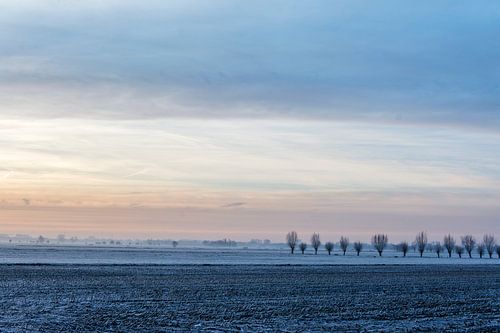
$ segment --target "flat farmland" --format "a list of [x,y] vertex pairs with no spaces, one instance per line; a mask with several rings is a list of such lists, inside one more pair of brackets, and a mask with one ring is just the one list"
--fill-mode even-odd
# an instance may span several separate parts
[[306,265],[59,265],[1,264],[0,272],[0,332],[109,331],[131,332],[210,331],[232,332],[259,331],[391,331],[395,332],[406,331],[498,332],[500,323],[500,270],[498,265],[345,265],[322,266]]

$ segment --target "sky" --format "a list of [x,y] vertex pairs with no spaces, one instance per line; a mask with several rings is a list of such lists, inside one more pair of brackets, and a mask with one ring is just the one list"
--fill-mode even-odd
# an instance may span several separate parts
[[0,5],[0,233],[58,234],[111,237],[215,239],[227,237],[243,240],[260,237],[282,242],[287,231],[295,229],[304,240],[314,231],[333,241],[345,234],[353,240],[367,241],[374,232],[388,233],[390,241],[411,240],[418,231],[427,230],[431,239],[441,240],[444,234],[500,234],[500,5],[495,1],[250,1],[146,1],[5,0]]

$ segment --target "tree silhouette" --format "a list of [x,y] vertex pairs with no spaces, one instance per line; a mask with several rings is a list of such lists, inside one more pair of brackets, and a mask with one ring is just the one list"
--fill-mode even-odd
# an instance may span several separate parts
[[317,254],[318,249],[321,244],[320,237],[318,233],[313,233],[313,235],[311,237],[311,244],[315,251],[315,254]]
[[418,250],[421,258],[423,255],[423,253],[427,245],[427,235],[426,233],[422,231],[423,232],[418,233],[415,240],[417,247]]
[[340,241],[340,248],[342,249],[343,253],[344,256],[345,254],[349,244],[349,239],[347,237],[341,236]]
[[398,245],[398,249],[403,252],[403,256],[406,257],[406,255],[409,249],[409,245],[408,242],[404,241],[403,241]]
[[444,247],[447,251],[449,255],[450,259],[451,258],[452,252],[455,246],[455,241],[451,235],[449,233],[448,235],[444,237]]
[[495,250],[495,239],[493,235],[491,235],[485,234],[483,238],[483,242],[487,252],[488,252],[489,258],[492,258],[492,256]]
[[363,245],[361,242],[358,241],[354,243],[354,248],[357,253],[357,255],[358,257],[361,251],[362,251]]
[[329,255],[330,255],[333,250],[334,246],[335,245],[331,242],[327,242],[325,245],[325,249],[327,250]]
[[294,231],[290,231],[286,236],[286,241],[291,250],[291,254],[293,254],[297,243],[298,237],[296,232]]
[[436,253],[438,257],[439,258],[440,258],[440,254],[443,248],[440,242],[436,242],[433,247],[433,248]]
[[372,244],[374,247],[378,252],[379,256],[382,256],[382,253],[386,246],[388,242],[388,238],[387,235],[381,234],[377,234],[372,237]]
[[462,244],[469,255],[470,258],[472,258],[472,256],[471,254],[476,242],[473,236],[471,235],[466,235],[462,237]]
[[303,242],[301,243],[300,243],[299,247],[300,249],[302,254],[304,254],[305,251],[307,247],[307,244]]
[[481,259],[482,259],[483,256],[485,251],[485,245],[482,243],[481,243],[477,245],[477,251]]

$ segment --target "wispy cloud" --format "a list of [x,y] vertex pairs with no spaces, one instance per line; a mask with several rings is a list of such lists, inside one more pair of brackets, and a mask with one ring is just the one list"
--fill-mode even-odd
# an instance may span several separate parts
[[139,170],[129,174],[123,177],[126,178],[130,178],[140,175],[145,174],[150,170],[147,168],[143,168]]
[[491,43],[500,33],[498,6],[491,2],[480,3],[423,2],[408,4],[390,1],[375,4],[369,1],[352,3],[321,1],[306,5],[299,1],[254,2],[236,5],[230,1],[202,2],[143,2],[122,1],[99,5],[95,2],[64,2],[26,1],[23,5],[9,1],[2,3],[0,17],[0,50],[3,55],[0,62],[1,110],[3,115],[41,117],[79,117],[125,119],[177,117],[208,118],[297,118],[461,125],[499,128],[500,88],[494,83],[500,81],[500,46]]
[[229,203],[221,206],[223,208],[229,208],[240,207],[246,205],[246,203],[244,202],[231,202],[233,203]]

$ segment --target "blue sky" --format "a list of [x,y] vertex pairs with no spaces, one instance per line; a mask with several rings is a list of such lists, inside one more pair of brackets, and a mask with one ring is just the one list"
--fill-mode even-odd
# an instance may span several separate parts
[[[416,218],[431,231],[447,232],[458,219],[478,233],[498,228],[500,188],[500,42],[500,5],[494,1],[378,1],[251,1],[168,1],[3,1],[0,5],[0,146],[9,153],[0,158],[4,192],[3,211],[15,221],[29,221],[22,225],[4,225],[8,233],[17,228],[31,232],[112,232],[108,215],[101,210],[111,208],[119,221],[123,210],[142,209],[151,217],[150,229],[137,233],[138,220],[130,220],[129,233],[148,237],[152,232],[178,236],[231,235],[241,237],[275,235],[290,227],[317,230],[335,236],[338,230],[355,232],[366,238],[374,229],[392,228],[401,238],[413,233],[421,226],[403,221]],[[61,212],[73,209],[92,211],[93,217],[54,223]],[[184,208],[211,211],[199,216],[175,213]],[[33,223],[40,209],[51,211],[41,225]],[[160,220],[158,210],[172,211],[172,219]],[[311,216],[286,225],[291,216]],[[382,221],[373,222],[370,216],[384,215]],[[232,214],[246,217],[240,225]],[[222,223],[213,230],[214,219]],[[70,187],[71,194],[60,195]]]

